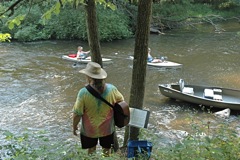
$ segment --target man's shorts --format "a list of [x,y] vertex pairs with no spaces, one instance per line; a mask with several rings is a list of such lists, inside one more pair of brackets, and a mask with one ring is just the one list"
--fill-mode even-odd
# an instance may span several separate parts
[[115,143],[114,142],[114,133],[111,133],[113,134],[104,137],[94,138],[87,137],[81,134],[80,136],[82,147],[82,149],[86,149],[91,148],[97,145],[98,144],[98,140],[100,141],[100,145],[104,148],[109,148],[109,149],[111,148],[111,144]]

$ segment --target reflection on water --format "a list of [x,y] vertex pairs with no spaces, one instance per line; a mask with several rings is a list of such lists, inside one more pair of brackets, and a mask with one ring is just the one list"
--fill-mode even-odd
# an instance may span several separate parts
[[[12,132],[17,132],[21,131],[25,128],[32,130],[46,130],[50,132],[50,137],[58,139],[70,139],[77,140],[72,136],[71,127],[71,110],[78,91],[85,83],[85,77],[77,72],[86,66],[78,63],[75,67],[73,63],[61,59],[61,55],[76,52],[76,46],[82,45],[87,51],[88,47],[87,44],[79,41],[42,41],[44,42],[21,43],[12,42],[0,44],[0,82],[1,86],[0,109],[1,116],[0,125],[2,130],[9,130]],[[202,111],[198,105],[191,104],[171,100],[161,95],[158,89],[158,83],[170,83],[177,82],[181,78],[185,80],[185,83],[190,83],[202,85],[212,85],[240,89],[240,71],[239,64],[240,38],[237,34],[237,30],[228,30],[220,34],[206,32],[200,33],[192,33],[177,31],[172,31],[163,35],[151,35],[149,46],[151,47],[153,56],[167,56],[169,60],[183,64],[183,69],[166,69],[151,67],[147,67],[147,75],[144,104],[144,108],[151,111],[149,129],[159,136],[159,140],[161,144],[165,144],[170,143],[185,136],[186,132],[191,132],[191,124],[194,116],[194,122],[205,125],[209,122],[214,126],[223,120],[215,117],[205,111]],[[108,73],[107,81],[116,85],[124,95],[128,102],[131,83],[132,63],[128,56],[133,55],[134,45],[134,39],[124,40],[101,44],[103,56],[109,58],[113,59],[113,63],[105,64],[104,67]],[[237,118],[233,115],[229,123],[233,126],[239,127]],[[120,138],[124,130],[118,130]]]

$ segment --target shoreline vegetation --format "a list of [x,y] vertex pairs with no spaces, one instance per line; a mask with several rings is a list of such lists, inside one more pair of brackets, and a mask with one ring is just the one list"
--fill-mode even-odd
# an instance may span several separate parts
[[[73,7],[69,5],[62,7],[58,14],[50,14],[48,20],[43,18],[43,14],[49,10],[50,4],[43,3],[42,5],[32,5],[31,7],[23,5],[14,11],[10,17],[7,15],[0,17],[1,19],[0,27],[2,34],[9,33],[11,34],[12,40],[22,41],[51,40],[80,40],[87,41],[86,22],[85,18],[84,7],[82,6]],[[228,21],[235,21],[236,23],[240,23],[240,2],[236,0],[208,1],[209,0],[203,1],[197,0],[191,1],[187,0],[179,1],[171,1],[167,0],[161,2],[156,0],[154,4],[153,2],[151,24],[150,32],[156,34],[165,34],[166,31],[176,29],[198,30],[201,32],[200,25],[209,25],[212,27],[212,31],[218,33],[224,32],[224,28],[219,27],[221,23]],[[100,41],[109,41],[132,38],[135,34],[137,18],[137,5],[134,3],[127,2],[120,0],[114,5],[118,8],[114,10],[106,8],[98,4],[97,7],[98,21],[99,25],[98,25],[100,37]],[[9,1],[0,3],[0,13],[1,13],[12,4]]]
[[[226,160],[240,160],[240,151],[239,153],[240,144],[239,133],[235,130],[234,126],[230,126],[226,119],[222,119],[222,122],[216,125],[209,121],[204,122],[198,121],[195,117],[197,113],[187,116],[192,121],[189,125],[192,131],[181,133],[181,137],[175,142],[168,142],[162,145],[159,139],[164,138],[154,134],[152,130],[141,129],[139,140],[146,140],[152,142],[153,146],[150,159],[173,160],[183,160],[187,159],[192,160],[219,160],[217,159]],[[14,134],[8,131],[0,130],[1,137],[5,138],[0,147],[0,160],[23,159],[55,160],[85,160],[102,159],[100,147],[98,147],[96,154],[89,156],[86,151],[81,149],[79,140],[71,139],[60,141],[62,140],[54,140],[49,137],[49,131],[31,131],[26,129],[20,134]],[[126,159],[127,155],[127,146],[119,148],[121,149],[116,152],[111,152],[110,157],[105,157],[104,159],[115,160]],[[138,160],[146,160],[146,157],[139,155]],[[238,117],[237,121],[239,121]]]

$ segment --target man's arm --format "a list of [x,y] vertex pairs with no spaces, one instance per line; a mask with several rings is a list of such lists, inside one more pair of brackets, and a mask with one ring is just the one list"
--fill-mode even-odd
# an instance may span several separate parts
[[78,124],[80,121],[81,117],[75,113],[73,113],[73,134],[77,136],[76,130],[77,132],[78,129]]

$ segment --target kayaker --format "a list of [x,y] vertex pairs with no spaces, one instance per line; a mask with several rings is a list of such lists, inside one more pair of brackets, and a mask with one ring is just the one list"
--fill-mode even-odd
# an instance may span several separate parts
[[90,51],[83,51],[83,47],[82,46],[78,46],[78,50],[76,58],[79,59],[87,59],[85,58],[89,57]]
[[161,59],[153,58],[151,54],[151,50],[152,49],[148,48],[148,56],[147,61],[151,63],[158,63],[163,62]]

